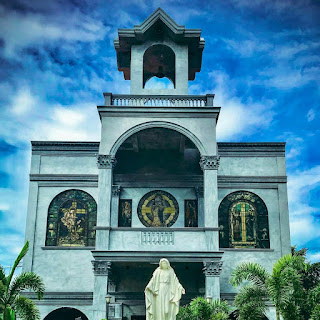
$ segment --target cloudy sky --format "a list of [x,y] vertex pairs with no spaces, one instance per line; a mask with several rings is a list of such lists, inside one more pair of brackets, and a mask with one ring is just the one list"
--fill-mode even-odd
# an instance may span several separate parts
[[28,191],[28,176],[30,164],[30,140],[81,140],[98,141],[100,125],[95,106],[103,103],[102,92],[129,93],[129,84],[117,70],[116,57],[113,42],[119,28],[130,28],[135,24],[139,24],[160,6],[179,23],[189,28],[201,28],[206,44],[203,56],[202,72],[189,85],[189,93],[194,94],[216,93],[216,105],[222,106],[218,127],[218,141],[287,141],[287,168],[292,244],[309,247],[309,259],[320,262],[320,101],[320,0],[210,0],[204,1],[152,0],[57,0],[53,1],[33,0],[0,0],[0,233],[0,264],[7,266],[12,264],[15,256],[23,245]]

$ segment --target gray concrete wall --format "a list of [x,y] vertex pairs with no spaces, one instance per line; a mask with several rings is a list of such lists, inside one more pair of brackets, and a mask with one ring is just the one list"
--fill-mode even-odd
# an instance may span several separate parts
[[[31,270],[39,274],[44,280],[48,292],[92,292],[94,279],[91,262],[92,256],[90,248],[45,248],[45,242],[48,207],[53,198],[62,191],[75,188],[83,190],[91,194],[97,201],[98,195],[97,182],[74,181],[68,175],[72,174],[83,176],[90,174],[94,176],[98,174],[95,155],[86,156],[84,152],[80,157],[71,152],[67,155],[38,154],[32,155],[31,173],[40,177],[45,177],[52,174],[59,176],[53,181],[31,181],[29,198],[26,237],[30,242],[30,249],[24,260],[24,270]],[[225,249],[223,257],[224,264],[220,280],[222,293],[233,293],[237,291],[229,284],[230,274],[235,267],[243,261],[253,261],[261,263],[270,271],[274,262],[283,255],[290,252],[290,234],[289,230],[287,194],[285,182],[276,182],[279,177],[286,176],[284,157],[260,156],[247,157],[235,156],[222,157],[218,175],[226,180],[219,186],[218,203],[229,193],[239,190],[245,190],[255,193],[264,200],[268,209],[269,217],[270,239],[271,249]],[[191,251],[197,251],[206,250],[206,240],[204,231],[194,231],[174,230],[174,245],[165,247],[158,245],[141,245],[141,231],[144,227],[137,216],[137,206],[139,201],[144,194],[155,189],[165,190],[173,195],[177,199],[179,206],[179,218],[171,228],[184,228],[184,199],[196,199],[194,188],[131,188],[127,187],[122,190],[120,198],[133,200],[133,230],[127,231],[115,228],[111,233],[111,250],[155,251],[160,250],[176,251],[185,249]],[[146,118],[133,118],[125,120],[116,117],[114,122],[105,121],[103,128],[103,142],[100,153],[108,154],[120,135],[125,132],[133,125],[153,120]],[[194,134],[202,141],[204,147],[214,152],[209,136],[205,134],[205,130],[194,125],[192,129]],[[40,305],[41,315],[45,316],[51,311],[61,306],[48,301],[46,305]],[[190,129],[189,123],[195,122],[191,119],[169,119]],[[201,119],[203,125],[210,131],[214,128],[213,119]],[[83,311],[90,319],[91,305],[80,305],[76,308]],[[116,227],[118,209],[112,208],[112,226]],[[233,177],[242,177],[242,182],[228,182],[228,176]],[[250,177],[256,177],[259,182],[259,187],[251,182]],[[75,306],[66,301],[63,306]],[[268,183],[268,177],[273,177],[274,181]],[[63,177],[69,177],[66,181]]]

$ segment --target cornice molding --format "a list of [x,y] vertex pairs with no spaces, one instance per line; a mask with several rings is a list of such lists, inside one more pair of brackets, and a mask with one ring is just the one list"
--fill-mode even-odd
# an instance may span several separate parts
[[32,149],[32,151],[55,151],[53,152],[62,151],[83,152],[95,152],[97,153],[99,149],[99,142],[85,142],[55,141],[31,141]]
[[254,156],[261,157],[285,157],[285,150],[286,142],[218,142],[218,154],[224,157],[256,157]]

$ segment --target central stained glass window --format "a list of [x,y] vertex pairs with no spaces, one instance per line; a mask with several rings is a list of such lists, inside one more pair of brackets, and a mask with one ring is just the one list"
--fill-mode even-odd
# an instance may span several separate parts
[[138,207],[138,216],[143,225],[147,227],[169,227],[173,225],[176,221],[178,217],[179,213],[179,207],[177,201],[170,193],[163,191],[159,190],[155,190],[148,193],[143,196],[139,202]]

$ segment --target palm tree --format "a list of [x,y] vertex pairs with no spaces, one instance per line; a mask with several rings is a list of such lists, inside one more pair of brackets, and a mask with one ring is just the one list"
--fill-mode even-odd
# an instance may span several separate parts
[[279,259],[275,264],[270,275],[263,266],[257,263],[247,262],[240,265],[232,272],[230,282],[233,286],[238,286],[244,281],[248,281],[251,283],[241,288],[235,299],[235,305],[238,309],[239,320],[245,319],[248,320],[262,318],[266,310],[266,303],[269,298],[276,309],[276,314],[277,320],[280,320],[280,314],[286,319],[294,319],[298,320],[303,319],[300,310],[302,304],[305,298],[300,272],[306,268],[305,259],[301,256],[288,254]]
[[35,292],[39,301],[42,297],[45,289],[42,279],[39,276],[32,272],[25,272],[13,278],[15,270],[22,259],[27,253],[29,246],[29,242],[27,241],[14,263],[11,273],[6,277],[3,267],[0,265],[0,320],[16,320],[16,312],[22,320],[40,320],[40,313],[32,300],[25,297],[20,294],[23,290],[31,290]]

